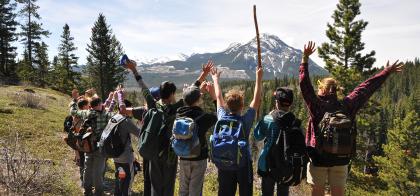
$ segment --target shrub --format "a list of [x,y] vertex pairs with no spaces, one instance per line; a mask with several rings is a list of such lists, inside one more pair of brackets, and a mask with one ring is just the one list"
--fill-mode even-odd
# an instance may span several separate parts
[[17,133],[14,139],[7,140],[7,142],[0,142],[0,186],[5,187],[7,192],[11,195],[17,194],[18,195],[42,195],[46,193],[51,193],[56,194],[61,192],[59,182],[62,177],[58,171],[54,166],[51,160],[43,160],[32,157],[20,143],[18,135]]
[[26,107],[38,109],[43,109],[44,107],[42,103],[42,99],[41,96],[35,93],[28,92],[24,91],[19,91],[12,95],[13,100],[17,103],[16,104],[22,107]]

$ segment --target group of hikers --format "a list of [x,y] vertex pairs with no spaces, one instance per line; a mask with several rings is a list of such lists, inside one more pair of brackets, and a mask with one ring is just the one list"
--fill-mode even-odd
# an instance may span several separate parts
[[[315,43],[309,42],[304,48],[302,60],[299,69],[299,82],[301,93],[308,109],[309,118],[306,133],[301,129],[301,121],[290,111],[293,105],[294,93],[289,87],[278,87],[272,90],[276,106],[253,127],[261,101],[263,67],[257,67],[254,94],[247,108],[242,91],[230,89],[223,95],[220,83],[220,72],[211,60],[204,65],[198,79],[191,85],[183,88],[182,99],[176,100],[176,85],[166,80],[158,87],[149,88],[136,68],[136,63],[125,56],[121,59],[121,64],[133,73],[145,102],[143,106],[134,106],[126,98],[124,89],[120,86],[103,102],[91,89],[82,96],[75,90],[71,93],[73,100],[70,105],[71,125],[66,142],[76,150],[76,161],[80,168],[80,174],[85,195],[102,195],[104,190],[104,176],[107,159],[113,159],[115,166],[115,195],[129,195],[134,176],[140,166],[135,158],[131,140],[133,136],[139,138],[138,150],[143,159],[142,167],[144,178],[144,195],[161,196],[174,196],[177,169],[179,166],[179,195],[199,196],[203,194],[203,186],[208,158],[217,166],[218,196],[235,196],[239,184],[239,196],[253,195],[253,165],[249,141],[251,130],[256,141],[265,141],[259,156],[257,173],[262,179],[261,190],[263,195],[273,195],[277,184],[277,195],[289,195],[289,186],[295,186],[305,179],[312,187],[312,195],[325,195],[325,184],[329,184],[332,196],[344,195],[345,185],[349,170],[349,162],[355,150],[356,140],[355,116],[357,112],[383,83],[390,74],[402,70],[403,65],[397,61],[358,86],[348,95],[341,99],[336,98],[340,83],[329,77],[318,81],[318,92],[315,91],[309,76],[308,65],[309,56],[315,51]],[[209,94],[213,101],[216,113],[203,110],[202,106],[204,93]],[[205,81],[210,73],[213,83]],[[136,124],[131,118],[137,119]]]

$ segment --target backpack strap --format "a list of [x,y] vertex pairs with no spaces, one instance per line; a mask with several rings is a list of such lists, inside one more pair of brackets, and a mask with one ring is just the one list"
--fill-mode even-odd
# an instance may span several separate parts
[[203,111],[202,114],[201,114],[192,120],[194,120],[194,122],[195,122],[202,118],[202,117],[206,115],[205,111],[204,113]]

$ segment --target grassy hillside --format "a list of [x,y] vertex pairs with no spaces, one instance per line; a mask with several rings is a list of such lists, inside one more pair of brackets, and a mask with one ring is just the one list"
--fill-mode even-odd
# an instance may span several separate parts
[[[62,142],[63,135],[62,126],[63,120],[68,113],[68,105],[70,97],[61,93],[48,89],[44,89],[32,87],[14,86],[0,86],[0,145],[2,140],[9,140],[14,137],[18,133],[22,147],[26,149],[35,158],[43,160],[51,160],[53,164],[51,172],[58,172],[60,175],[54,186],[57,188],[49,195],[79,195],[83,193],[78,178],[78,168],[73,162],[74,155],[72,150]],[[217,171],[214,165],[209,162],[204,185],[203,195],[217,195],[218,186],[217,183]],[[25,89],[30,89],[34,91],[40,102],[39,108],[32,108],[19,106],[19,100],[16,95],[18,93],[23,93]],[[107,172],[105,176],[106,184],[109,195],[112,191],[114,175],[114,168],[112,160],[108,160],[107,167]],[[134,195],[143,195],[143,176],[140,174],[136,176],[133,186]],[[306,184],[291,190],[295,195],[306,195],[308,190]],[[260,178],[254,174],[254,195],[259,195],[260,191]],[[177,179],[176,188],[176,195],[178,195],[179,184]],[[137,152],[136,156],[140,161],[141,159]],[[257,167],[254,163],[254,173]],[[0,187],[0,196],[1,190],[5,188]],[[134,141],[133,144],[138,143]]]
[[[12,86],[0,86],[0,140],[9,140],[18,134],[22,148],[26,148],[33,158],[51,160],[53,163],[49,171],[53,171],[59,175],[59,181],[55,182],[56,189],[54,194],[65,195],[79,195],[82,193],[77,180],[77,169],[73,162],[73,153],[62,141],[63,134],[62,127],[63,120],[68,112],[67,105],[70,97],[51,90],[30,87]],[[20,93],[25,89],[32,89],[40,99],[41,108],[34,108],[22,107],[18,105],[18,100],[15,93]]]

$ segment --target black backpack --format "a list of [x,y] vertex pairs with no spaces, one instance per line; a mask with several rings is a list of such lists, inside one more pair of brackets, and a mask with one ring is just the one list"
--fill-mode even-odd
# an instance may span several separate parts
[[319,153],[319,154],[331,157],[344,158],[351,158],[355,151],[356,147],[356,140],[357,132],[356,125],[354,119],[348,113],[346,109],[342,103],[340,103],[332,109],[326,112],[323,117],[319,124],[319,131],[316,135],[316,145],[315,147]]
[[98,146],[102,154],[103,154],[107,157],[112,158],[116,158],[120,156],[124,151],[127,140],[128,142],[129,136],[126,138],[122,138],[121,132],[119,128],[120,123],[127,119],[127,118],[120,114],[115,114],[109,121],[107,125],[103,131],[101,135],[101,137],[98,143]]
[[306,176],[306,171],[308,159],[307,157],[306,150],[305,138],[302,131],[300,127],[300,120],[295,118],[293,114],[291,113],[284,114],[292,116],[291,122],[279,122],[276,118],[273,112],[273,118],[280,130],[277,138],[274,144],[270,148],[268,154],[266,158],[267,163],[268,173],[275,181],[283,185],[288,186],[295,186],[299,184]]
[[68,133],[72,131],[73,125],[73,116],[69,115],[65,117],[63,125],[64,129],[63,127],[64,132]]

